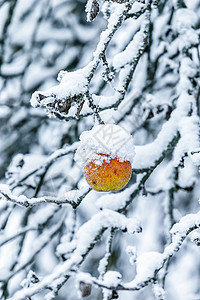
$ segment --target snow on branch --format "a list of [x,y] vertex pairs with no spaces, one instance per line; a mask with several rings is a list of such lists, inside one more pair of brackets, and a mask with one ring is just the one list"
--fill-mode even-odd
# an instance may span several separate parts
[[57,150],[52,153],[46,160],[46,161],[42,163],[39,167],[35,168],[33,171],[29,172],[17,181],[14,182],[11,186],[12,189],[18,186],[29,177],[36,173],[45,173],[49,168],[52,164],[60,158],[71,153],[74,153],[76,150],[79,144],[79,142],[78,142],[73,143],[73,144]]
[[107,276],[107,280],[100,280],[93,277],[88,274],[81,273],[82,282],[85,277],[85,283],[89,283],[102,288],[116,291],[118,290],[137,291],[154,282],[158,279],[158,273],[163,267],[166,262],[173,256],[177,253],[181,247],[183,242],[190,233],[196,229],[200,228],[200,212],[194,214],[190,214],[185,216],[177,223],[173,226],[171,230],[172,240],[171,244],[164,249],[163,253],[155,252],[147,252],[142,254],[137,257],[136,262],[136,275],[134,279],[128,283],[124,283],[120,280],[121,282],[109,280],[112,277]]
[[162,127],[156,139],[152,143],[142,146],[136,146],[135,149],[136,153],[135,157],[134,170],[140,172],[144,169],[151,168],[155,163],[161,157],[163,152],[168,148],[173,139],[177,136],[177,142],[180,137],[180,140],[177,145],[174,152],[174,164],[178,165],[182,157],[186,152],[189,156],[193,151],[197,151],[200,147],[199,132],[199,118],[196,114],[196,107],[195,90],[190,79],[197,74],[197,70],[198,66],[194,64],[190,57],[183,52],[180,56],[180,63],[179,82],[177,87],[177,91],[179,95],[177,102],[176,107],[171,114],[170,119]]
[[[130,234],[137,233],[141,233],[141,226],[138,220],[134,218],[127,218],[123,215],[113,211],[109,210],[105,210],[93,216],[91,220],[82,225],[76,234],[74,238],[70,243],[65,245],[65,251],[69,251],[70,256],[69,259],[59,265],[52,271],[51,275],[47,276],[39,282],[30,287],[26,288],[16,292],[10,299],[15,300],[20,300],[26,297],[31,297],[39,292],[44,289],[50,289],[52,288],[56,290],[56,284],[59,285],[66,280],[66,276],[72,273],[76,272],[77,267],[81,265],[84,260],[86,256],[94,246],[97,241],[102,237],[102,234],[106,229],[113,228],[127,232]],[[58,248],[58,252],[63,249]]]
[[99,2],[96,0],[88,0],[86,5],[87,21],[91,21],[95,19],[98,14],[99,10]]
[[[92,96],[89,91],[89,86],[96,70],[102,60],[105,64],[105,52],[114,34],[126,19],[126,18],[133,5],[132,1],[128,1],[124,3],[113,3],[114,10],[109,19],[107,27],[100,35],[100,40],[93,55],[93,60],[88,65],[81,69],[72,72],[62,71],[59,73],[58,78],[60,84],[45,91],[37,91],[33,93],[31,100],[32,106],[37,107],[44,106],[49,114],[50,115],[52,114],[61,119],[69,120],[75,118],[79,118],[95,112],[101,109],[97,107],[91,102]],[[144,52],[148,33],[143,30],[147,27],[145,21],[143,27],[141,30],[141,41],[135,48],[136,50],[133,54],[132,60],[135,62],[135,66],[126,75],[129,79],[122,79],[123,83],[128,80],[125,87],[120,84],[115,96],[116,100],[114,106],[117,107],[123,99],[125,90],[127,90],[130,79],[140,57]],[[88,1],[86,9],[90,16],[89,19],[91,19],[91,12],[96,5],[97,1]],[[80,115],[83,105],[85,114]],[[141,15],[145,11],[142,6],[141,10]],[[113,104],[108,106],[109,109]],[[84,105],[85,101],[88,105]],[[150,10],[148,9],[148,15]],[[137,14],[138,18],[140,14]],[[149,7],[148,3],[147,7]],[[149,21],[147,21],[148,25]]]
[[62,71],[59,73],[58,78],[60,84],[49,89],[43,92],[39,92],[37,91],[33,93],[31,100],[31,105],[35,107],[45,106],[48,112],[53,114],[54,113],[64,114],[67,115],[73,104],[77,104],[77,109],[76,114],[78,114],[78,109],[82,104],[84,100],[84,96],[87,90],[88,82],[88,67],[72,72]]
[[130,187],[120,192],[115,195],[111,194],[101,196],[97,201],[97,206],[101,209],[110,209],[115,210],[119,212],[124,212],[126,209],[134,200],[139,194],[141,192],[146,193],[145,186],[145,184],[148,179],[152,173],[159,163],[163,160],[165,156],[163,155],[157,163],[152,167],[148,169],[142,170],[142,173],[144,170],[145,174],[144,175],[142,174],[141,176],[137,176],[137,182]]
[[196,164],[198,167],[198,163],[195,163],[195,160],[193,160],[193,154],[192,156],[193,151],[200,151],[200,140],[199,136],[200,130],[200,122],[199,117],[195,116],[186,117],[181,119],[179,123],[180,140],[177,145],[174,151],[174,165],[178,166],[180,163],[181,157],[182,159],[185,155],[189,155],[189,156],[195,165]]
[[135,34],[133,39],[128,45],[124,51],[119,53],[114,57],[113,62],[113,66],[115,70],[118,70],[125,67],[127,65],[131,65],[137,58],[140,54],[144,52],[145,45],[149,30],[149,21],[150,13],[149,9],[146,9],[146,13],[144,15],[144,20],[141,27],[140,31]]
[[27,208],[36,205],[44,203],[55,204],[61,206],[68,204],[69,204],[74,208],[76,208],[81,202],[91,189],[89,187],[85,187],[79,190],[72,190],[67,192],[66,191],[64,196],[55,198],[57,197],[46,196],[35,198],[29,198],[24,195],[17,196],[13,194],[7,185],[1,184],[0,187],[0,197],[20,206],[23,206]]
[[[54,224],[49,230],[48,228],[44,230],[40,237],[41,238],[36,239],[32,246],[33,251],[28,255],[27,256],[26,260],[18,264],[14,270],[11,270],[9,274],[5,274],[7,275],[7,278],[6,279],[4,275],[2,279],[0,276],[0,282],[5,281],[7,281],[18,273],[23,270],[33,262],[33,260],[38,253],[40,253],[41,250],[45,248],[45,247],[51,240],[60,229],[63,224],[66,217],[66,212],[65,212],[57,223],[58,224]],[[4,274],[0,274],[1,277]]]

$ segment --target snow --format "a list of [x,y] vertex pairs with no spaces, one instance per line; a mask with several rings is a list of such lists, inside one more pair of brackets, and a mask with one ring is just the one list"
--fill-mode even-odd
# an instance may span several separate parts
[[27,207],[40,204],[43,203],[50,203],[60,205],[72,204],[75,205],[78,201],[84,194],[88,192],[89,188],[90,187],[84,187],[79,190],[71,190],[67,192],[66,191],[64,195],[58,197],[52,196],[48,196],[28,198],[27,196],[23,195],[16,196],[14,193],[12,193],[8,185],[4,184],[0,184],[0,195],[2,194],[4,198],[18,205]]
[[101,212],[92,217],[93,218],[81,226],[76,235],[77,242],[77,246],[75,252],[77,255],[81,255],[81,254],[86,252],[88,248],[95,239],[96,236],[100,233],[103,228],[117,228],[123,230],[128,230],[126,231],[130,234],[136,233],[135,232],[139,233],[141,231],[141,227],[139,221],[135,218],[127,218],[119,213],[115,212],[111,210],[105,210]]
[[104,125],[98,125],[93,127],[92,130],[83,132],[80,137],[80,145],[77,150],[74,158],[77,163],[83,168],[89,161],[93,160],[97,164],[101,164],[103,161],[98,159],[102,158],[97,154],[105,154],[102,159],[105,160],[111,159],[105,155],[109,155],[112,159],[116,157],[121,161],[128,161],[133,162],[134,154],[134,148],[133,141],[132,137],[129,132],[122,127],[112,124],[108,124]]
[[98,198],[96,202],[96,206],[101,209],[111,209],[116,211],[124,207],[125,205],[125,204],[130,197],[133,192],[139,186],[136,184],[132,184],[131,186],[127,188],[123,191],[119,192],[115,194],[111,193],[112,194],[104,194]]
[[[36,173],[39,174],[42,172],[55,161],[59,158],[68,154],[72,152],[73,153],[79,144],[79,142],[75,142],[75,143],[69,146],[66,146],[53,152],[52,154],[48,156],[36,154],[27,154],[25,155],[19,154],[14,157],[9,166],[7,172],[7,183],[11,185],[13,187],[15,187],[19,181],[24,181],[27,177],[26,183],[33,184],[34,186],[35,182],[35,178],[33,178],[30,176]],[[76,179],[77,175],[77,169],[74,169],[72,174]],[[20,162],[22,162],[22,166],[20,166]],[[57,172],[57,170],[54,171]]]
[[[88,0],[86,4],[85,10],[87,14],[87,21],[89,22],[95,18],[97,13],[98,13],[99,9],[99,4],[98,0]],[[94,17],[93,19],[93,15],[94,13]]]
[[153,252],[150,252],[144,253],[137,257],[136,270],[137,271],[136,278],[133,280],[140,282],[148,280],[149,278],[153,278],[155,273],[155,270],[157,270],[161,268],[163,264],[163,260],[164,256],[162,253],[151,251]]
[[[109,271],[105,273],[103,282],[105,282],[106,286],[111,287],[115,287],[119,285],[122,279],[122,275],[119,272],[115,271]],[[103,289],[103,300],[110,299],[112,299],[112,290],[107,289]]]
[[[185,57],[183,56],[181,60],[180,70],[180,74],[181,74],[179,86],[181,87],[178,91],[181,93],[184,89],[184,91],[188,91],[185,89],[187,88],[183,83],[182,85],[182,80],[188,80],[188,78],[193,77],[196,75],[197,69],[196,69],[197,67],[193,61],[187,57]],[[182,87],[183,89],[183,90],[181,89]]]
[[165,294],[166,296],[166,293],[162,286],[158,284],[160,283],[156,282],[153,284],[153,291],[155,295],[157,298],[157,299],[161,299],[165,300],[166,299]]
[[1,105],[0,108],[0,119],[2,119],[8,117],[8,116],[11,112],[9,108],[10,107],[8,107],[5,105]]
[[[186,140],[194,129],[197,133],[198,125],[198,118],[194,116],[188,121],[187,117],[191,109],[194,105],[195,100],[193,95],[189,95],[187,90],[192,89],[191,83],[188,77],[192,76],[196,73],[196,68],[193,62],[187,57],[183,57],[181,60],[180,69],[180,79],[178,84],[177,89],[180,94],[177,103],[177,108],[173,111],[169,120],[162,127],[158,135],[155,140],[151,143],[143,146],[135,146],[135,155],[133,168],[138,169],[149,168],[155,165],[155,163],[162,155],[163,151],[167,149],[168,146],[173,139],[179,131],[184,135],[187,131],[186,139],[180,142],[181,144],[177,146],[177,150],[175,152],[175,165],[181,159],[180,154],[182,154],[185,148],[189,148],[191,153],[193,147],[196,149],[199,143],[197,134],[194,132],[188,139],[192,142],[186,146]],[[184,125],[186,121],[189,125]]]
[[180,162],[180,158],[184,156],[185,153],[190,155],[191,159],[194,155],[191,155],[192,151],[193,151],[200,148],[200,141],[198,133],[199,131],[200,126],[199,119],[197,116],[191,116],[189,117],[183,117],[180,121],[178,125],[181,138],[176,147],[173,154],[173,160],[174,166],[178,166]]
[[[20,153],[13,157],[13,159],[8,167],[6,176],[7,178],[7,183],[11,185],[14,184],[21,179],[34,172],[43,164],[46,158],[44,155],[28,154],[24,155]],[[33,180],[29,179],[29,184],[34,184]]]
[[197,150],[196,154],[195,151],[190,153],[189,155],[194,165],[196,165],[198,168],[200,165],[200,149],[198,150]]
[[5,25],[6,20],[7,12],[9,8],[9,3],[5,2],[4,1],[4,5],[3,5],[1,10],[0,11],[0,36],[4,35],[3,34],[3,30]]
[[139,47],[143,40],[143,36],[141,32],[139,32],[135,34],[133,41],[130,42],[126,49],[122,52],[116,55],[113,60],[113,66],[115,69],[119,69],[125,66],[125,65],[130,63],[135,55],[136,55]]
[[37,283],[39,279],[37,277],[35,273],[35,271],[34,273],[31,269],[28,274],[26,279],[24,279],[21,283],[22,287],[27,287],[31,286],[35,283]]
[[198,35],[196,31],[192,28],[195,24],[197,22],[197,18],[196,14],[192,11],[188,9],[183,8],[176,11],[175,27],[177,30],[179,34],[178,43],[178,47],[181,52],[185,49],[190,48],[192,44],[193,45],[198,45],[199,43]]
[[135,148],[135,157],[134,161],[133,166],[134,169],[138,169],[149,168],[155,165],[155,162],[161,157],[163,152],[167,147],[168,145],[176,135],[177,129],[177,117],[174,117],[173,119],[164,124],[161,130],[155,140],[151,143],[142,146],[136,145]]
[[119,272],[113,271],[109,271],[105,273],[104,278],[105,283],[107,286],[114,287],[116,286],[121,282],[122,276]]
[[8,75],[12,76],[14,74],[22,74],[24,69],[25,68],[27,63],[26,59],[23,58],[25,57],[17,57],[12,63],[8,62],[10,63],[4,64],[2,66],[2,72],[4,75],[5,76],[10,76]]
[[139,233],[141,230],[140,222],[135,218],[128,218],[118,213],[111,210],[105,210],[100,212],[95,215],[87,222],[82,225],[79,229],[76,234],[75,240],[73,242],[65,243],[57,248],[58,253],[70,252],[70,249],[75,249],[74,254],[79,257],[79,256],[83,255],[95,240],[96,236],[104,229],[109,228],[115,228],[123,230],[127,230],[128,234],[132,234],[136,232]]
[[[95,243],[95,239],[100,232],[105,228],[109,228],[116,227],[122,230],[127,230],[131,234],[141,231],[141,228],[137,220],[133,219],[129,219],[122,215],[112,211],[106,210],[97,214],[90,220],[81,226],[77,232],[75,240],[76,248],[74,252],[72,253],[71,258],[66,261],[62,264],[57,266],[53,272],[38,283],[29,289],[25,288],[22,290],[17,292],[11,299],[19,300],[28,295],[33,294],[43,287],[53,282],[58,278],[65,280],[65,277],[69,271],[73,268],[73,266],[80,263],[90,247],[92,243]],[[108,276],[107,280],[113,283],[114,277],[116,281],[118,277],[114,276],[113,275],[117,274],[112,272],[112,276]],[[44,236],[44,241],[48,238]],[[37,250],[39,247],[40,243],[38,243]],[[56,227],[56,225],[54,229],[55,231]]]
[[178,251],[182,243],[186,237],[191,231],[200,227],[200,212],[199,212],[195,214],[188,214],[182,217],[178,223],[174,224],[170,232],[172,235],[172,243],[168,246],[165,248],[164,253],[165,255],[170,257],[171,256],[176,252]]
[[176,10],[175,17],[175,25],[178,31],[181,32],[183,28],[186,29],[190,29],[190,28],[195,26],[198,20],[197,21],[197,16],[195,12],[189,9],[185,8],[178,8],[180,9]]
[[17,111],[12,117],[10,121],[10,123],[13,127],[16,126],[17,123],[20,123],[20,121],[25,120],[27,117],[27,111],[25,107],[23,107]]
[[161,253],[154,251],[150,251],[152,252],[145,252],[138,256],[136,263],[136,275],[134,279],[128,283],[127,283],[123,285],[127,288],[132,288],[138,285],[143,284],[143,282],[150,280],[154,278],[155,272],[155,271],[160,269],[161,268],[162,268],[164,262],[165,256],[163,253]]
[[[24,78],[24,86],[26,90],[30,90],[33,89],[42,82],[44,82],[46,77],[49,77],[54,75],[57,70],[53,70],[46,67],[42,65],[41,61],[38,60],[38,61],[33,64],[30,64],[28,67],[29,71],[26,74]],[[35,78],[34,80],[33,82],[33,78]]]
[[[106,30],[101,33],[100,37],[100,41],[97,47],[95,52],[93,53],[94,57],[94,58],[98,58],[100,53],[102,53],[106,46],[106,45],[109,41],[109,36],[113,36],[112,35],[115,30],[116,32],[117,24],[120,23],[120,19],[122,18],[125,13],[125,12],[129,10],[129,7],[127,6],[123,3],[120,4],[116,3],[112,3],[112,7],[110,8],[115,12],[110,15],[110,16]],[[105,6],[107,6],[106,2],[105,1]],[[104,10],[104,6],[102,9]]]
[[[108,261],[110,257],[110,252],[108,252],[110,251],[106,252],[104,256],[99,262],[98,271],[100,275],[99,274],[99,279],[102,279],[106,271],[106,269],[108,265]],[[107,242],[107,246],[108,248],[108,244]]]
[[143,46],[144,40],[143,42],[144,36],[144,30],[147,24],[147,22],[145,21],[143,21],[140,31],[135,34],[133,40],[131,41],[123,52],[119,53],[114,57],[113,62],[113,67],[117,70],[124,67],[125,65],[129,64],[134,60],[132,59],[138,55],[138,50]]
[[181,235],[185,235],[187,233],[188,229],[197,226],[195,227],[199,227],[200,225],[200,212],[196,214],[189,214],[181,218],[180,222],[174,225],[171,230],[170,233],[173,235],[179,234]]
[[[35,107],[39,106],[43,103],[45,105],[55,101],[55,98],[59,99],[66,100],[66,98],[70,98],[86,92],[87,88],[88,79],[87,78],[88,75],[87,68],[83,68],[73,72],[61,71],[58,76],[58,81],[60,81],[60,84],[56,86],[50,88],[45,91],[41,92],[38,91],[34,92],[32,96],[30,101],[32,106]],[[49,97],[48,101],[46,104],[46,99],[41,101],[39,95],[40,93],[46,97]]]
[[198,231],[193,231],[190,235],[190,240],[196,244],[198,247],[200,244],[200,232]]
[[97,105],[102,108],[107,107],[108,107],[109,104],[111,106],[116,103],[116,98],[115,94],[114,96],[101,96],[93,94],[93,96],[92,94],[93,102],[96,106]]

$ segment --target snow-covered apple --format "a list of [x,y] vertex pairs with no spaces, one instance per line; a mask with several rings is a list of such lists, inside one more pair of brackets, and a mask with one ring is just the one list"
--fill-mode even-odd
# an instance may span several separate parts
[[105,125],[101,125],[95,126],[92,130],[83,132],[80,137],[80,145],[77,150],[75,155],[75,159],[82,167],[84,176],[88,184],[96,191],[116,191],[124,188],[130,180],[132,172],[132,165],[134,154],[134,148],[132,136],[123,128],[118,125],[109,124]]

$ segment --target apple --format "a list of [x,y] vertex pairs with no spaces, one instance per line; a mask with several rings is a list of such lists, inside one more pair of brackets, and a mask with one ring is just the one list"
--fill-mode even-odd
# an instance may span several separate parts
[[111,191],[117,191],[123,189],[127,184],[131,178],[132,170],[131,164],[129,160],[124,161],[120,161],[119,158],[115,157],[114,158],[106,154],[98,153],[95,159],[88,162],[85,166],[83,170],[84,176],[86,180],[90,187],[97,191],[102,191],[106,192]]
[[83,131],[80,136],[80,142],[75,154],[74,158],[77,164],[82,170],[87,183],[96,191],[117,191],[124,188],[130,180],[132,172],[132,166],[135,154],[135,149],[132,135],[124,128],[118,125],[112,124],[100,124],[94,126],[91,130]]

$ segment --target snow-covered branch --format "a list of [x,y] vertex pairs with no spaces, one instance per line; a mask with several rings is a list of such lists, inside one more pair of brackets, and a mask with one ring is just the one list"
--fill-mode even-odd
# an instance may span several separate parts
[[81,202],[88,193],[91,190],[87,187],[80,190],[72,190],[64,193],[66,194],[62,196],[64,197],[59,197],[57,198],[49,196],[45,196],[36,198],[29,198],[23,195],[17,196],[12,193],[7,185],[0,185],[0,192],[1,198],[5,199],[15,204],[26,207],[27,208],[40,204],[45,203],[53,204],[61,206],[68,204],[69,204],[74,208],[76,208]]
[[74,153],[76,149],[79,144],[79,142],[76,142],[71,145],[61,149],[59,149],[55,151],[47,158],[45,162],[44,162],[39,166],[30,172],[29,172],[26,174],[21,178],[12,184],[11,183],[11,188],[13,189],[20,185],[23,182],[28,178],[33,175],[39,173],[41,176],[46,173],[51,165],[60,158],[71,153]]
[[[196,214],[190,214],[183,217],[179,222],[175,224],[171,230],[172,239],[172,243],[164,249],[163,253],[155,252],[147,252],[142,254],[137,258],[136,263],[136,274],[135,278],[131,281],[127,283],[122,283],[118,284],[117,281],[112,281],[110,276],[106,282],[106,280],[100,280],[86,274],[85,275],[85,282],[88,283],[93,284],[99,287],[106,289],[114,290],[118,290],[137,291],[152,283],[158,278],[159,272],[163,267],[167,260],[173,256],[177,253],[181,247],[184,241],[189,234],[200,227],[200,211]],[[81,275],[82,281],[84,281],[84,274]]]
[[[98,44],[92,61],[85,67],[76,71],[72,72],[61,71],[58,76],[60,84],[43,92],[38,91],[33,94],[31,100],[31,104],[35,107],[42,106],[46,107],[47,111],[61,119],[68,120],[75,118],[81,118],[92,114],[99,111],[111,108],[117,108],[124,98],[126,92],[136,67],[140,58],[143,54],[146,48],[148,41],[148,37],[151,5],[149,0],[146,7],[142,6],[140,11],[133,15],[132,17],[138,17],[143,14],[145,14],[145,20],[142,25],[139,33],[135,37],[132,42],[134,45],[134,52],[130,45],[123,53],[119,53],[114,59],[112,68],[116,69],[116,70],[123,66],[123,71],[120,72],[120,81],[118,85],[115,89],[116,91],[114,95],[115,103],[110,104],[103,108],[99,107],[98,108],[90,102],[89,86],[95,72],[101,61],[105,62],[105,53],[107,48],[115,33],[120,27],[126,19],[126,18],[133,5],[132,1],[124,3],[113,4],[113,9],[114,11],[110,16],[106,30],[101,33],[100,40]],[[85,114],[79,114],[84,106],[86,110]],[[121,66],[116,65],[116,61],[121,62]],[[85,100],[88,106],[87,110],[84,104]],[[123,60],[126,56],[126,61]],[[76,107],[74,109],[73,103]]]
[[75,238],[69,243],[58,247],[58,252],[63,251],[62,249],[64,246],[66,252],[70,253],[70,258],[66,261],[56,267],[52,274],[46,277],[38,283],[33,286],[29,288],[25,288],[20,291],[16,292],[10,299],[14,300],[21,299],[34,295],[43,289],[50,289],[57,284],[59,285],[63,282],[65,282],[65,277],[70,274],[74,272],[82,263],[87,255],[94,246],[97,241],[101,238],[102,234],[106,229],[111,228],[115,228],[119,230],[126,231],[130,234],[137,233],[141,232],[141,228],[140,224],[137,219],[130,218],[129,219],[119,213],[108,210],[104,210],[96,215],[89,221],[82,225],[76,234]]

